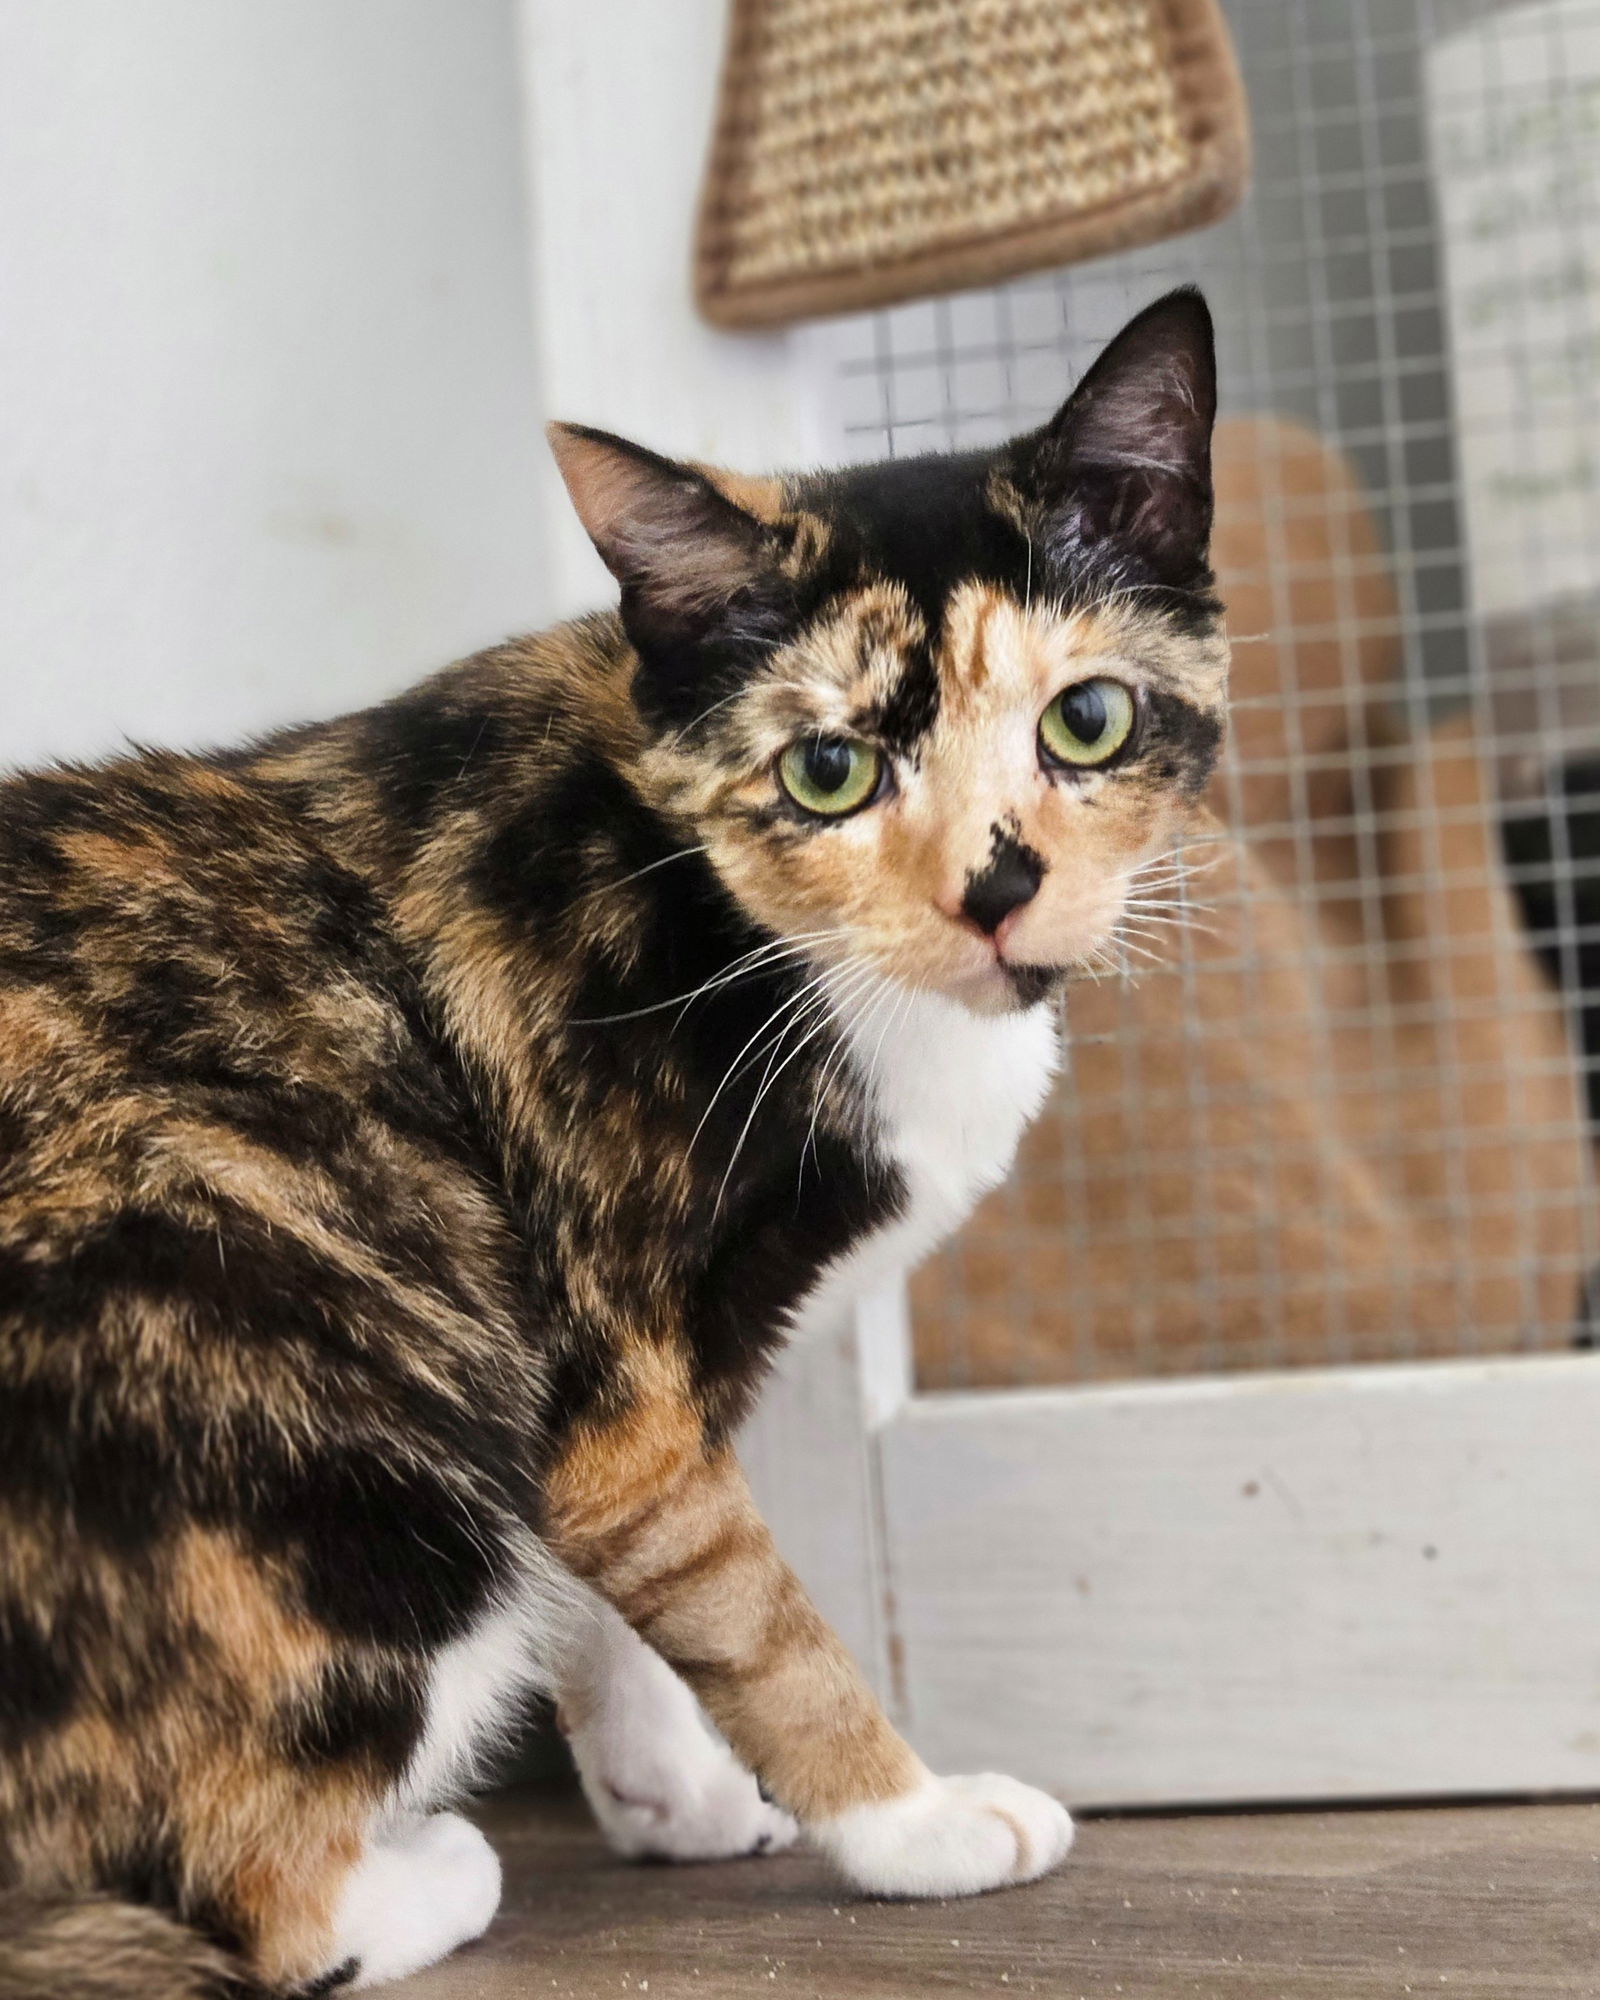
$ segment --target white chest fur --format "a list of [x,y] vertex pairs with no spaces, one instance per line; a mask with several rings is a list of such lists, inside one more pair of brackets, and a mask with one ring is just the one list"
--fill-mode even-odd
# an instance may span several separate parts
[[917,1263],[964,1220],[980,1197],[1007,1175],[1023,1132],[1042,1106],[1061,1056],[1056,1010],[1048,1003],[1022,1013],[983,1018],[938,995],[925,994],[886,1004],[835,1005],[879,1117],[879,1146],[898,1166],[908,1192],[904,1213],[830,1270],[801,1313],[802,1322],[814,1321]]

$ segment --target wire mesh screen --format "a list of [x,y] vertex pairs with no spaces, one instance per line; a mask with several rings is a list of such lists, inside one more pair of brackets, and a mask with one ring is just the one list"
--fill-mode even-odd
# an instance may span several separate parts
[[1223,393],[1215,554],[1234,646],[1234,739],[1194,844],[1152,879],[1118,942],[1116,973],[1069,993],[1070,1066],[1014,1177],[912,1289],[920,1385],[935,1388],[1532,1349],[1586,1340],[1586,1283],[1598,1246],[1593,1146],[1600,1063],[1600,1],[1228,0],[1253,112],[1255,188],[1237,217],[1200,235],[1051,278],[894,311],[834,329],[837,399],[851,448],[864,458],[987,442],[1040,419],[1126,317],[1172,282],[1198,280],[1217,312]]

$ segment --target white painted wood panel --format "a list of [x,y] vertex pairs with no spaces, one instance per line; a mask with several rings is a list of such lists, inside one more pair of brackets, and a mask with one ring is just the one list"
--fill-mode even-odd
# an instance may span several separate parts
[[913,1741],[940,1769],[1008,1768],[1083,1805],[1600,1788],[1600,1361],[1576,1356],[1231,1377],[1123,1387],[915,1398],[879,1435],[885,1527]]

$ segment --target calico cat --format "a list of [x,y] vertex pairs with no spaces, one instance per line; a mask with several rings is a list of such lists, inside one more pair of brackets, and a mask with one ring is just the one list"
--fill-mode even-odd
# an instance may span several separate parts
[[691,1855],[778,1846],[800,1826],[852,1885],[884,1895],[956,1895],[1038,1876],[1066,1851],[1071,1821],[1056,1802],[1007,1778],[934,1778],[902,1740],[772,1547],[730,1445],[777,1342],[943,1235],[1004,1171],[1056,1063],[1055,994],[1103,946],[1136,871],[1178,841],[1221,742],[1227,654],[1207,563],[1214,372],[1207,309],[1187,290],[1152,305],[1114,341],[1051,423],[996,450],[764,481],[673,462],[598,431],[557,425],[552,441],[576,509],[621,587],[621,608],[475,657],[383,707],[222,755],[157,754],[15,778],[0,795],[0,1997],[306,1994],[403,1975],[485,1928],[499,1895],[496,1859],[470,1823],[443,1810],[534,1687],[555,1692],[592,1800],[621,1848]]

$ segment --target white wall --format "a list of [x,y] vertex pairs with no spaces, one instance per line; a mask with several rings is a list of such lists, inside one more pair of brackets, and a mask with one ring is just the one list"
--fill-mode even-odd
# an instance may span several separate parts
[[467,649],[542,620],[539,460],[512,0],[0,0],[0,761],[100,751],[126,732],[148,741],[201,742],[366,701]]
[[[523,65],[530,132],[530,204],[541,379],[551,415],[607,427],[661,450],[754,471],[816,463],[836,456],[827,329],[756,336],[719,334],[698,318],[691,301],[691,243],[726,31],[727,0],[521,0]],[[544,485],[553,601],[564,615],[615,594],[551,472]]]

